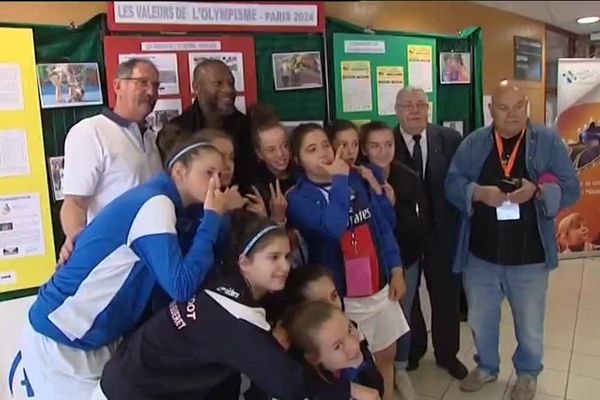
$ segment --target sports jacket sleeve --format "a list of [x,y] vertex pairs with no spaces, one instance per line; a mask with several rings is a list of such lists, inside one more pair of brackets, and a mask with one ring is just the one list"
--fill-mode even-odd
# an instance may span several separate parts
[[278,343],[268,334],[258,334],[246,336],[245,340],[235,340],[228,343],[227,349],[221,352],[225,363],[245,375],[262,391],[279,400],[303,400],[307,398],[315,398],[331,400],[348,400],[350,396],[350,382],[346,379],[341,379],[331,383],[325,382],[313,371],[292,359]]
[[320,207],[316,204],[305,197],[300,192],[305,185],[297,187],[290,192],[288,196],[288,219],[292,226],[296,227],[302,232],[310,232],[316,234],[322,235],[335,240],[340,240],[348,225],[349,210],[350,204],[350,192],[347,176],[338,175],[333,177],[331,188],[329,194],[329,200],[324,207]]
[[[383,213],[386,220],[390,225],[393,231],[395,229],[397,224],[396,215],[394,207],[389,200],[384,191],[382,191],[382,194],[378,195],[374,192],[374,198],[378,203]],[[382,169],[372,164],[369,164],[368,167],[373,173],[378,182],[382,185],[384,185],[387,183],[384,178]]]
[[128,239],[130,246],[140,258],[153,272],[159,284],[167,293],[170,297],[177,301],[186,301],[193,296],[214,264],[214,250],[218,237],[221,218],[217,213],[207,210],[197,230],[191,246],[187,254],[183,256],[175,228],[176,222],[176,217],[173,203],[164,195],[152,197],[141,207],[131,227]]

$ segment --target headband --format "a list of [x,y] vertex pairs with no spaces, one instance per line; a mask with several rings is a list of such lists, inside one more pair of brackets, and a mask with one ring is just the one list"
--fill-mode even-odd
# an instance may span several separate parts
[[277,225],[271,225],[265,228],[264,228],[255,235],[248,243],[245,247],[242,252],[242,255],[247,256],[250,251],[259,240],[265,235],[270,232],[279,228]]
[[211,143],[207,142],[198,142],[200,143],[196,143],[189,145],[181,150],[174,156],[171,159],[167,164],[167,168],[170,170],[178,159],[182,157],[183,155],[192,150],[199,147],[213,147]]

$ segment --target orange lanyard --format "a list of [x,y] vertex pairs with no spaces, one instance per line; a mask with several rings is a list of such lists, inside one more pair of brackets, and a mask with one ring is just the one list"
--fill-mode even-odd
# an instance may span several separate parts
[[502,168],[504,172],[504,176],[508,178],[512,172],[522,140],[525,135],[525,129],[520,134],[520,136],[515,145],[512,151],[508,160],[504,160],[504,145],[501,137],[497,131],[495,131],[496,146],[501,164]]

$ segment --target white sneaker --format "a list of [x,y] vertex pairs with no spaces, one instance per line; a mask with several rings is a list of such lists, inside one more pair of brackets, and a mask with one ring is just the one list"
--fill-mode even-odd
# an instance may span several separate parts
[[475,392],[481,390],[486,383],[495,381],[498,377],[488,375],[479,368],[476,368],[470,372],[467,377],[460,382],[460,389],[465,392]]
[[406,370],[400,369],[396,369],[395,374],[395,385],[397,389],[401,396],[401,400],[416,400],[416,393]]
[[523,375],[518,377],[516,384],[513,389],[511,395],[511,400],[532,400],[535,396],[537,385],[537,380],[535,377],[528,375]]

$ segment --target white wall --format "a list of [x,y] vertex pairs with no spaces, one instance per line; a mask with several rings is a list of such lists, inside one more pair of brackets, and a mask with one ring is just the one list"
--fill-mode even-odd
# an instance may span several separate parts
[[13,383],[14,397],[10,395],[9,386],[9,372],[19,348],[20,338],[22,329],[26,321],[28,311],[36,296],[31,296],[14,300],[0,302],[0,400],[23,400],[27,399],[26,392],[20,382],[23,380],[23,373],[22,366],[18,368]]

